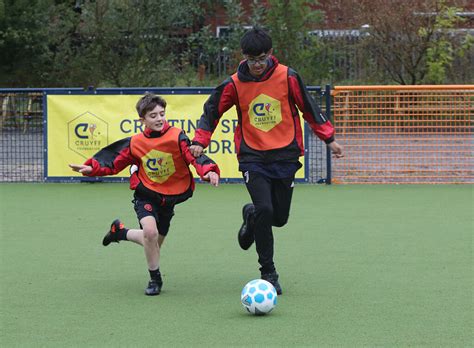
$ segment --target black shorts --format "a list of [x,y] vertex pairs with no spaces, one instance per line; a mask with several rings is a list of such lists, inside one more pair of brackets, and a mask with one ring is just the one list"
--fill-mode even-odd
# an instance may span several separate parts
[[167,236],[169,229],[171,220],[174,215],[174,206],[168,206],[170,205],[163,206],[155,200],[148,199],[135,196],[132,202],[134,204],[134,208],[136,212],[139,223],[141,219],[147,216],[151,216],[155,218],[157,225],[158,233],[163,236]]

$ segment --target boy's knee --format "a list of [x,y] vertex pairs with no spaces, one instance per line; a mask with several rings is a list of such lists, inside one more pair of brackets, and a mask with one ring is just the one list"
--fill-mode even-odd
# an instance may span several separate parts
[[273,226],[278,227],[283,227],[288,221],[288,215],[284,216],[274,216],[273,219]]
[[146,227],[143,229],[144,237],[145,239],[150,240],[156,240],[158,237],[158,231],[156,227],[154,228],[150,227]]
[[255,209],[255,214],[266,220],[270,220],[270,222],[273,218],[273,207],[270,205],[263,205],[259,206],[256,206]]

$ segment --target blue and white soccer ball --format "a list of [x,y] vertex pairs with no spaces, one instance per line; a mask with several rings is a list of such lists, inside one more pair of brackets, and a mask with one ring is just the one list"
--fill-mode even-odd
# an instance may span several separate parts
[[265,280],[260,279],[256,279],[247,283],[244,287],[241,293],[241,302],[245,309],[250,313],[257,315],[263,315],[268,313],[273,310],[277,303],[277,294],[275,289],[273,285],[269,282]]

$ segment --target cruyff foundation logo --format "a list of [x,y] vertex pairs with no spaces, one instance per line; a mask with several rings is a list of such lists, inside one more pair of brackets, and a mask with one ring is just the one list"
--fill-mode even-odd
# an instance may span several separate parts
[[91,157],[102,148],[108,145],[108,123],[97,116],[89,112],[85,112],[68,122],[68,148],[86,159]]
[[169,179],[175,172],[175,168],[173,159],[172,154],[163,152],[156,150],[150,150],[142,159],[142,164],[146,174],[150,180],[161,184]]
[[251,103],[249,107],[249,113],[250,123],[256,128],[262,131],[267,132],[269,131],[279,124],[282,120],[281,109],[281,105],[280,101],[269,96],[264,94],[259,94]]

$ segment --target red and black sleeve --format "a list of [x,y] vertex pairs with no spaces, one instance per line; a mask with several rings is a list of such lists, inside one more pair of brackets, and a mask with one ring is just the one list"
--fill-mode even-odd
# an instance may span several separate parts
[[324,114],[314,99],[309,93],[304,83],[299,75],[294,70],[290,69],[289,72],[289,85],[290,93],[296,105],[301,112],[303,117],[317,136],[326,143],[328,144],[334,141],[334,128],[330,121]]
[[183,158],[187,165],[193,165],[196,169],[196,171],[201,178],[202,179],[204,175],[211,171],[216,172],[220,177],[220,171],[218,166],[212,159],[207,156],[203,154],[196,158],[193,156],[189,150],[191,143],[189,139],[183,131],[179,136],[180,147]]
[[84,165],[90,165],[93,169],[91,173],[86,176],[98,176],[115,175],[131,164],[136,164],[135,158],[131,155],[130,148],[130,138],[125,138],[107,146],[102,149],[91,158],[86,161]]
[[205,148],[209,145],[212,135],[218,124],[222,115],[233,106],[237,104],[237,94],[231,78],[228,78],[213,91],[204,105],[203,109],[203,113],[198,123],[198,130],[197,128],[192,143],[194,145],[200,145]]

